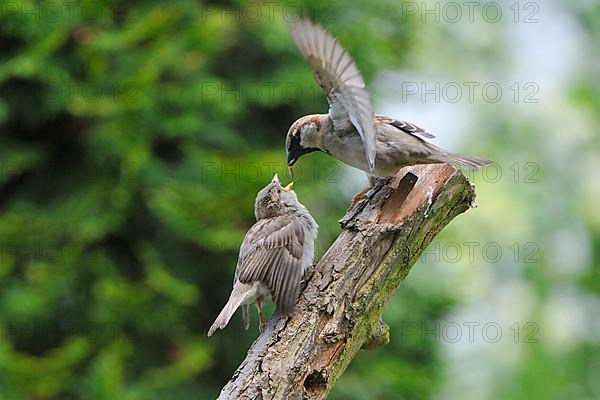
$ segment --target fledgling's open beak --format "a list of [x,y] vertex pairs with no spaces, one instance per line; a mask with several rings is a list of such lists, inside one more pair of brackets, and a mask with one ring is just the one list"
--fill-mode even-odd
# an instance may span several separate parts
[[292,190],[293,188],[294,182],[290,182],[287,186],[282,188],[283,191],[288,192]]

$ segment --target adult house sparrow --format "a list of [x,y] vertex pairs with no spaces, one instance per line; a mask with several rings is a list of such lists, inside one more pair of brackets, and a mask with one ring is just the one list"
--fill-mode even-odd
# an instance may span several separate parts
[[283,188],[276,174],[270,183],[257,194],[255,205],[255,216],[257,221],[246,234],[240,250],[232,291],[228,301],[207,333],[209,337],[218,329],[223,329],[241,304],[245,328],[249,327],[248,305],[255,301],[260,321],[260,332],[264,330],[265,324],[262,313],[262,304],[266,302],[275,302],[278,311],[288,316],[293,310],[299,296],[301,281],[307,268],[312,265],[314,254],[314,243],[319,227],[308,211],[298,200],[293,188],[293,182]]
[[330,106],[328,114],[315,114],[302,117],[293,123],[287,134],[286,141],[287,162],[290,169],[302,155],[315,151],[322,151],[347,164],[362,170],[368,174],[372,186],[375,177],[386,177],[395,175],[402,167],[418,164],[447,163],[457,166],[476,170],[492,161],[449,152],[425,141],[422,137],[431,138],[435,137],[431,133],[411,123],[384,116],[373,114],[370,97],[361,74],[353,60],[332,35],[319,25],[308,20],[301,20],[288,25],[296,45],[311,67],[316,80],[325,92]]

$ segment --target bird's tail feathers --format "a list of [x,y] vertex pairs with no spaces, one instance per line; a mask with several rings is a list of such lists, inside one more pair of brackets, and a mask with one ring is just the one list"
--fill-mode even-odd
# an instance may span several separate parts
[[457,167],[463,167],[474,171],[478,171],[482,167],[490,164],[494,161],[471,156],[467,156],[455,153],[447,152],[440,157],[441,161],[445,162]]
[[[217,329],[221,329],[225,328],[231,318],[237,309],[244,300],[246,296],[247,289],[247,285],[236,283],[228,301],[210,328],[208,332],[208,337],[212,336]],[[246,305],[244,313],[245,312],[246,314],[248,310]]]

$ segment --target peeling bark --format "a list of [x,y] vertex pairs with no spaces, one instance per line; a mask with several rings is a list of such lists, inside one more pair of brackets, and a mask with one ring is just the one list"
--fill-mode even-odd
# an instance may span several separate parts
[[393,178],[380,180],[341,220],[342,232],[312,272],[293,315],[289,318],[276,315],[267,323],[267,328],[253,344],[247,356],[220,394],[220,399],[324,399],[338,379],[361,348],[372,348],[389,343],[389,328],[381,319],[384,306],[404,279],[422,252],[443,227],[455,217],[472,206],[475,196],[474,188],[461,173],[448,165],[440,164],[404,168]]

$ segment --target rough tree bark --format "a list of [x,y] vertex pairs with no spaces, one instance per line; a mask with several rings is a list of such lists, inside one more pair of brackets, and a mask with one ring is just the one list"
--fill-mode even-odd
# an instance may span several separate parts
[[422,252],[440,230],[456,216],[472,206],[475,196],[474,188],[463,175],[447,164],[406,167],[393,178],[379,181],[367,195],[349,211],[341,221],[343,231],[317,265],[309,278],[293,315],[288,318],[275,315],[268,324],[266,329],[253,344],[247,356],[220,394],[220,399],[324,399],[359,350],[384,345],[389,341],[389,328],[381,319],[383,307],[404,279]]

